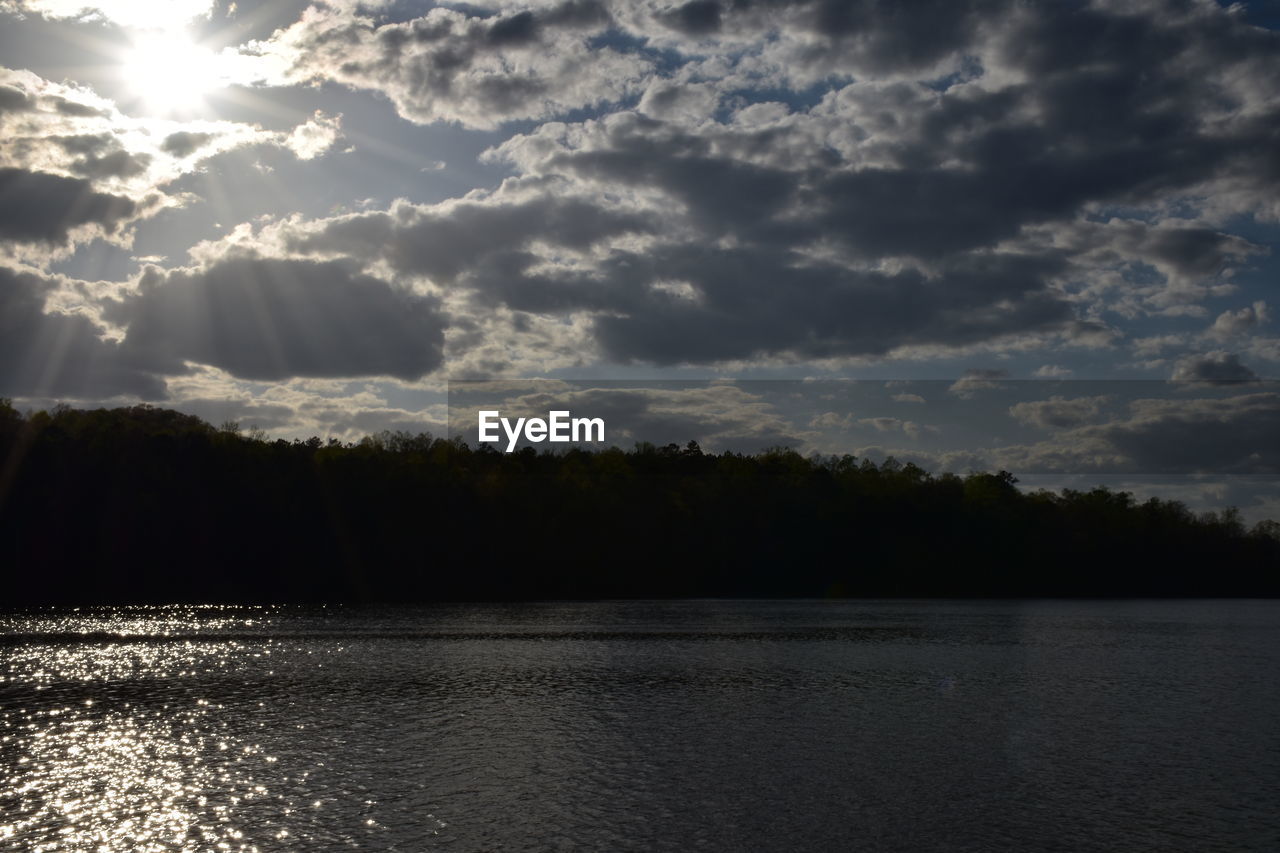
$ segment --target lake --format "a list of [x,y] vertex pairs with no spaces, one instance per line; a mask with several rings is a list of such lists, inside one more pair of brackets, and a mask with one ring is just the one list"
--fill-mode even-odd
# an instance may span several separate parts
[[1032,602],[682,601],[367,608],[197,607],[30,610],[0,615],[0,849],[38,851],[808,850],[1235,851],[1280,849],[1280,601]]

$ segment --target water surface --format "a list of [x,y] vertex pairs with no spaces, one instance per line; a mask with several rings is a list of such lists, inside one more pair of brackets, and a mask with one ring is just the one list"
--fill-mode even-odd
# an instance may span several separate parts
[[636,850],[1280,850],[1280,602],[703,602],[456,605],[395,609],[190,607],[35,610],[0,615],[0,849],[41,851]]

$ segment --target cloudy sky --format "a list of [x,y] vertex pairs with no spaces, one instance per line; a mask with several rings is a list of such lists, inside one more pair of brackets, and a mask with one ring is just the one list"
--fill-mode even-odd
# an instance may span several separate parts
[[[1270,384],[1209,385],[1280,376],[1280,326],[1274,293],[1280,268],[1280,4],[1173,0],[919,0],[534,0],[461,3],[0,0],[0,392],[22,406],[154,403],[290,435],[357,436],[381,429],[442,429],[450,378],[801,380],[946,381],[938,387],[1036,379],[1059,384],[989,408],[1012,430],[1034,427],[1068,443],[1111,441],[1133,422],[1172,421],[1182,442],[1218,441],[1238,423],[1262,446],[1237,448],[1263,474],[1274,461],[1280,402]],[[744,404],[805,449],[937,450],[929,395],[889,388],[907,411],[791,411],[743,385]],[[1177,380],[1181,403],[1161,410],[1162,393],[1111,395],[1070,382]],[[1140,458],[1112,442],[1121,471]]]

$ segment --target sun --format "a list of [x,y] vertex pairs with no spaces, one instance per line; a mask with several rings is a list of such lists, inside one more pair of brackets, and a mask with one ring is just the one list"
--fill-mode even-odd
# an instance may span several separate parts
[[136,38],[121,62],[121,74],[126,85],[148,112],[167,115],[194,112],[200,107],[206,94],[223,84],[216,57],[212,51],[192,41],[181,32],[146,33]]

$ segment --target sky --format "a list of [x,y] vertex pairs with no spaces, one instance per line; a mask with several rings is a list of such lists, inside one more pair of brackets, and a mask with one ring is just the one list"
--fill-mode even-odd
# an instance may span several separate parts
[[[686,405],[669,440],[748,450],[765,440],[815,452],[916,458],[933,469],[997,466],[1064,476],[1181,477],[1178,494],[1280,517],[1273,480],[1280,462],[1280,334],[1274,290],[1280,262],[1280,2],[928,0],[669,0],[436,3],[0,0],[0,393],[22,407],[153,404],[288,436],[358,437],[384,429],[447,432],[449,380],[544,378],[580,395],[633,425]],[[531,402],[515,385],[510,406]]]

